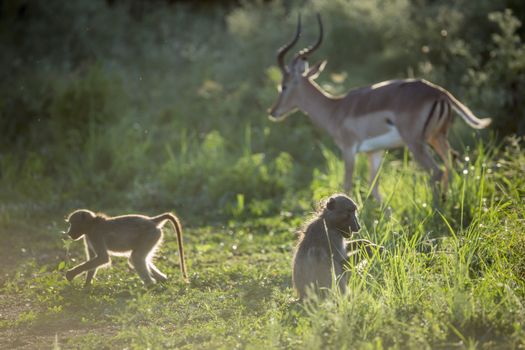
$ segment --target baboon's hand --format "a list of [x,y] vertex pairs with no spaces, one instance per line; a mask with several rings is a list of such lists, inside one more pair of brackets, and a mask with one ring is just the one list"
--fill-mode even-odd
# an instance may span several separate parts
[[72,269],[67,271],[65,276],[68,281],[70,282],[74,279],[75,275],[73,270]]

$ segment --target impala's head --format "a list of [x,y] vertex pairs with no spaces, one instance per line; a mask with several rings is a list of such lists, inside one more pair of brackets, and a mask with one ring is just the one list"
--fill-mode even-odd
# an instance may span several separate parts
[[277,58],[278,65],[282,73],[282,80],[280,86],[278,87],[279,95],[276,101],[269,111],[271,121],[282,121],[292,112],[296,110],[299,106],[299,102],[304,86],[317,77],[321,73],[327,61],[322,61],[309,68],[307,59],[309,55],[317,49],[321,45],[323,37],[323,28],[320,15],[317,15],[319,26],[319,36],[317,42],[313,45],[299,51],[287,66],[285,63],[285,55],[297,42],[301,34],[301,20],[299,16],[296,31],[294,38],[290,42],[278,49]]

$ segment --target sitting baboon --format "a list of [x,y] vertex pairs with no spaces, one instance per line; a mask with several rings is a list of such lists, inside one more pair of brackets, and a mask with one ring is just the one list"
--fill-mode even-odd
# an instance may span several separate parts
[[307,290],[311,289],[320,295],[322,289],[330,288],[336,282],[342,294],[346,292],[347,279],[342,269],[348,260],[345,244],[345,239],[351,236],[352,232],[357,232],[360,228],[356,214],[357,206],[350,198],[343,194],[336,194],[326,200],[314,217],[301,232],[293,259],[293,284],[301,300],[307,296]]
[[187,274],[185,265],[181,226],[177,217],[171,213],[167,213],[152,217],[140,215],[126,215],[114,217],[109,217],[101,213],[96,214],[90,210],[81,209],[71,213],[66,220],[70,225],[67,233],[72,239],[77,240],[84,236],[87,261],[76,266],[66,272],[66,277],[69,282],[78,275],[87,271],[85,286],[89,285],[99,267],[110,263],[110,255],[129,256],[130,266],[134,267],[145,284],[150,285],[157,281],[162,282],[167,280],[166,275],[159,271],[152,261],[155,253],[161,244],[163,235],[162,228],[166,221],[170,221],[176,230],[179,250],[180,267],[183,277],[187,282]]

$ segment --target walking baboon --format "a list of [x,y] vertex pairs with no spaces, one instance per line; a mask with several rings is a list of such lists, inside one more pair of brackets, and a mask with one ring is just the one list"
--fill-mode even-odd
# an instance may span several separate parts
[[78,275],[87,271],[85,286],[90,284],[98,268],[110,263],[110,255],[129,256],[129,263],[138,273],[140,277],[146,285],[152,285],[155,281],[162,282],[167,280],[166,275],[159,271],[152,261],[155,253],[161,244],[163,235],[162,228],[166,221],[171,221],[176,231],[179,251],[180,267],[183,277],[187,282],[187,274],[185,264],[181,225],[177,217],[169,212],[153,217],[149,217],[141,215],[126,215],[114,217],[109,217],[103,214],[93,212],[89,210],[81,209],[71,213],[66,220],[70,225],[67,233],[74,241],[84,237],[87,261],[76,266],[66,272],[67,281],[71,281]]
[[322,293],[321,289],[330,288],[335,281],[343,294],[346,290],[347,277],[343,274],[343,268],[348,260],[344,238],[349,238],[353,232],[359,231],[360,227],[356,214],[357,206],[350,198],[343,194],[336,194],[327,199],[314,218],[302,230],[293,259],[293,284],[301,300],[307,296],[307,290],[311,289],[318,294]]

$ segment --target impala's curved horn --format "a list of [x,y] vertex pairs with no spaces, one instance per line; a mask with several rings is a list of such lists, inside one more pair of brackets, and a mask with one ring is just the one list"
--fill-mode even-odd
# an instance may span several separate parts
[[319,34],[318,39],[316,43],[302,50],[295,56],[294,60],[303,59],[307,59],[308,54],[309,55],[319,48],[323,40],[323,27],[321,17],[319,13],[318,12],[317,17],[317,18],[319,26]]
[[277,60],[279,67],[284,75],[288,73],[284,60],[284,58],[286,54],[290,49],[292,47],[296,44],[301,34],[301,17],[299,13],[298,17],[296,33],[294,37],[291,41],[280,48],[279,49],[277,53]]

